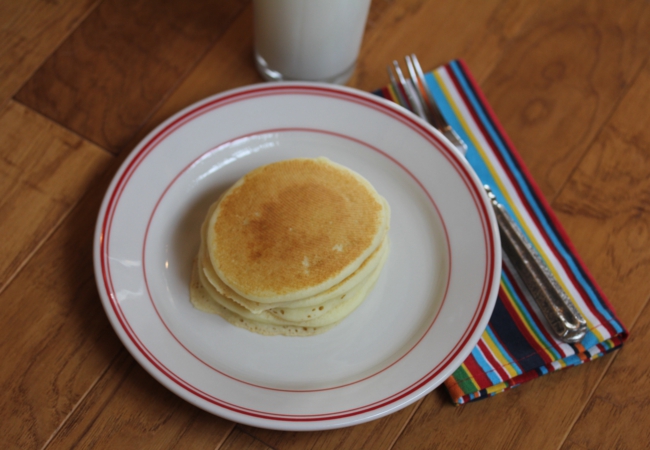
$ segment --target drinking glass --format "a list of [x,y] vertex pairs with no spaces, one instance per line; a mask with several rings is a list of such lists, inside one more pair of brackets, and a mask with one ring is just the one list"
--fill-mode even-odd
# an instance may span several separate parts
[[370,0],[254,0],[255,59],[258,70],[266,80],[289,80],[318,81],[342,84],[346,83],[354,71],[362,39],[369,8]]

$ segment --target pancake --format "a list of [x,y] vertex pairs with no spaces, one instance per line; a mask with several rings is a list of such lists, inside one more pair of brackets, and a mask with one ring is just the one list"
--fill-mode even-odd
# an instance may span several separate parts
[[[263,311],[285,306],[293,308],[312,307],[345,294],[368,277],[379,264],[381,257],[381,253],[387,245],[387,239],[385,238],[380,245],[361,265],[356,271],[340,283],[330,288],[323,292],[308,298],[296,300],[292,302],[262,303],[245,298],[236,292],[223,282],[215,272],[202,240],[202,244],[199,252],[198,261],[199,270],[203,271],[206,279],[219,293],[235,301],[248,309],[254,313],[259,313]],[[205,232],[207,228],[207,220],[202,227],[202,239],[205,239]],[[211,211],[215,210],[216,204],[211,207]]]
[[216,314],[222,317],[231,324],[243,329],[263,335],[271,336],[275,335],[294,336],[310,336],[322,333],[334,327],[336,323],[325,327],[313,328],[303,326],[289,325],[279,326],[249,321],[230,311],[211,299],[199,278],[199,271],[195,263],[190,286],[190,296],[192,303],[196,309],[209,313]]
[[266,165],[248,173],[228,190],[210,207],[201,229],[201,244],[193,269],[190,290],[190,300],[197,309],[219,315],[236,326],[264,335],[310,336],[332,328],[361,304],[377,281],[388,254],[388,236],[390,209],[387,203],[364,178],[352,171],[325,158],[299,158]]
[[389,223],[389,210],[387,204],[376,192],[370,183],[354,172],[325,158],[310,159],[299,158],[266,165],[247,174],[222,196],[208,223],[206,246],[214,269],[221,280],[242,297],[262,303],[274,303],[303,299],[324,291],[339,283],[355,272],[383,241]]
[[250,331],[265,335],[308,336],[319,334],[330,329],[351,313],[361,304],[375,284],[388,254],[387,249],[382,255],[380,266],[367,279],[346,296],[332,300],[317,308],[305,308],[311,312],[286,309],[286,313],[266,311],[256,315],[237,303],[220,294],[203,278],[196,261],[193,268],[190,297],[193,304],[199,310],[219,315],[232,324]]
[[237,302],[219,293],[206,279],[203,272],[198,271],[198,278],[212,300],[234,313],[248,320],[277,325],[286,325],[299,324],[305,326],[318,327],[337,322],[348,314],[360,304],[363,299],[360,294],[367,293],[368,287],[375,284],[388,254],[388,245],[385,245],[380,259],[380,263],[372,273],[361,283],[348,292],[340,296],[322,303],[316,306],[295,308],[289,307],[280,307],[258,313],[254,313]]

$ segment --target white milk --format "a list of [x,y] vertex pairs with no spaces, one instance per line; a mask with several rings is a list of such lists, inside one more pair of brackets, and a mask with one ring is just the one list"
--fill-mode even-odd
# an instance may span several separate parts
[[324,81],[344,84],[353,73],[360,46],[371,0],[254,0],[255,40],[255,56],[258,69],[267,80],[293,80]]

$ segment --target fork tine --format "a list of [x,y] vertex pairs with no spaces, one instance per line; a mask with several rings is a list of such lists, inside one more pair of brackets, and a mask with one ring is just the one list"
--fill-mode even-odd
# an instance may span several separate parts
[[408,109],[415,113],[424,120],[428,121],[428,118],[423,108],[423,105],[421,99],[418,95],[412,79],[405,77],[398,62],[393,60],[393,64],[399,80],[402,87],[408,103]]
[[405,59],[409,74],[410,81],[413,88],[414,95],[417,95],[417,102],[422,110],[423,115],[422,117],[437,128],[439,129],[441,125],[432,113],[427,103],[426,94],[423,93],[421,83],[415,70],[414,64],[410,56],[406,55]]
[[396,79],[392,69],[388,64],[387,69],[389,75],[390,83],[396,95],[398,104],[405,108],[410,109],[410,105],[408,105],[401,88]]
[[453,128],[449,125],[440,111],[434,98],[426,82],[426,80],[420,64],[415,54],[412,54],[410,59],[412,60],[415,71],[417,74],[418,85],[426,92],[425,102],[429,107],[434,117],[434,122],[431,123],[442,132],[462,154],[466,153],[468,148],[465,142],[460,137]]
[[405,85],[406,81],[398,61],[394,60],[393,63],[394,68],[399,80],[402,85]]
[[417,80],[417,84],[422,95],[424,101],[431,114],[433,121],[437,128],[441,129],[448,126],[441,113],[426,82],[424,74],[418,59],[414,53],[409,58],[413,65],[415,75],[413,79]]
[[407,81],[404,76],[398,61],[394,60],[393,64],[395,72],[397,75],[401,92],[405,101],[407,109],[414,111],[414,105],[408,88]]

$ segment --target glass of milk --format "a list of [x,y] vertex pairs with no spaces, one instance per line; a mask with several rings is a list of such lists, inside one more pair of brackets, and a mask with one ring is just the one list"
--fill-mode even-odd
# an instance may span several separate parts
[[370,4],[370,0],[254,0],[255,59],[258,70],[266,80],[280,81],[285,80],[319,81],[343,84],[348,81],[354,70],[361,43]]

